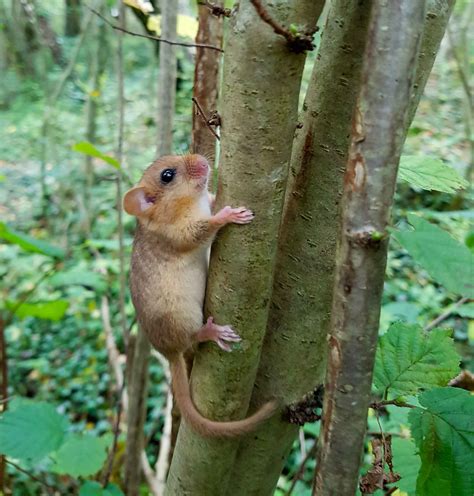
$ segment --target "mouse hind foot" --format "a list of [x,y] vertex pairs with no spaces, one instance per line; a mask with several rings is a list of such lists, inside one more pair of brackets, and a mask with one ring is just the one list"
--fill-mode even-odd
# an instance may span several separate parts
[[228,343],[236,343],[241,341],[240,336],[228,325],[219,325],[214,322],[213,317],[209,317],[205,325],[196,333],[196,342],[214,341],[223,351],[231,352],[233,347]]

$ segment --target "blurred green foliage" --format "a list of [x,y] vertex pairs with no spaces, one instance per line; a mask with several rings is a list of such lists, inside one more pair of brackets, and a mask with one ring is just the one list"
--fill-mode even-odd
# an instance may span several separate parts
[[[103,489],[96,481],[84,481],[103,460],[99,455],[93,467],[81,467],[66,455],[77,452],[77,443],[90,442],[100,452],[99,439],[110,440],[119,392],[109,369],[100,305],[104,295],[110,303],[111,323],[120,352],[125,352],[118,311],[119,273],[116,200],[114,158],[117,145],[117,82],[115,58],[117,33],[107,30],[109,51],[98,94],[93,95],[98,105],[95,143],[86,146],[86,104],[91,95],[91,59],[96,48],[93,36],[86,41],[61,96],[52,109],[46,109],[47,99],[58,83],[64,69],[54,64],[43,49],[37,61],[43,77],[27,76],[14,61],[7,59],[0,83],[0,214],[0,237],[5,243],[0,245],[1,311],[8,322],[6,330],[9,372],[9,395],[14,397],[9,415],[14,415],[17,399],[30,398],[43,414],[62,432],[61,439],[49,436],[50,446],[41,440],[37,442],[39,465],[28,466],[66,494],[97,495],[120,495],[117,485]],[[470,137],[467,133],[464,97],[451,47],[445,39],[405,147],[406,156],[449,166],[455,173],[445,191],[431,191],[430,174],[422,180],[399,183],[392,224],[396,234],[390,249],[380,327],[382,335],[398,320],[416,329],[452,309],[441,325],[453,330],[454,345],[465,369],[474,367],[474,314],[471,303],[452,307],[462,295],[455,284],[472,276],[474,268],[462,264],[454,270],[445,266],[435,238],[421,254],[431,259],[431,266],[405,239],[417,232],[406,213],[414,211],[444,240],[448,236],[466,258],[474,251],[473,211],[469,209],[473,191],[456,189],[473,168]],[[154,157],[159,116],[154,115],[158,61],[153,43],[125,35],[125,160],[121,165],[126,187],[131,186]],[[406,475],[399,487],[413,495],[417,474],[406,471],[421,463],[409,434],[410,424],[406,409],[388,406],[377,421],[372,411],[369,415],[369,431],[377,432],[379,428],[402,435],[393,444],[395,468]],[[180,49],[174,140],[175,152],[187,152],[191,133],[193,63],[191,53]],[[167,387],[161,365],[152,359],[146,430],[149,457],[154,462],[159,446]],[[319,432],[319,424],[306,424],[287,461],[276,494],[284,494]],[[8,469],[17,496],[38,494],[38,483],[9,465]],[[63,1],[38,2],[56,33],[63,33]],[[309,495],[315,462],[310,459],[294,489],[294,495]],[[94,175],[89,202],[85,202],[85,156],[77,151],[93,154]],[[458,0],[451,27],[455,33],[461,32],[469,2]],[[135,220],[127,216],[125,220],[126,257],[130,252]],[[66,61],[73,52],[76,40],[58,34]],[[41,200],[41,164],[43,160],[48,198],[45,212]],[[127,296],[126,312],[129,326],[135,331],[133,308]],[[55,470],[39,458],[55,451]],[[138,32],[141,28],[137,20],[129,14],[129,27]],[[313,53],[305,70],[303,89],[307,87]],[[45,111],[52,116],[46,138],[44,134]],[[454,281],[451,285],[432,268],[433,264]],[[371,456],[368,445],[363,470],[370,468]],[[118,457],[123,455],[123,438],[119,438]],[[112,482],[120,483],[119,473],[112,472]],[[432,401],[427,397],[420,398],[420,403]],[[28,417],[28,403],[22,404]],[[10,454],[22,460],[17,451]]]

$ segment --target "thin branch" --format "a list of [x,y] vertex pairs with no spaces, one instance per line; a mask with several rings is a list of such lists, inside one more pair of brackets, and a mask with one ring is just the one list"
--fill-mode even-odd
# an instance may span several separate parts
[[279,24],[269,13],[263,5],[261,0],[250,0],[260,18],[272,28],[276,34],[283,36],[286,40],[290,50],[297,53],[301,53],[307,51],[311,51],[314,49],[313,38],[314,33],[318,30],[317,26],[313,32],[300,33],[300,32],[293,33]]
[[[114,375],[115,381],[117,385],[117,389],[123,388],[124,381],[124,374],[120,362],[120,354],[115,342],[110,321],[110,316],[108,300],[106,296],[103,296],[101,306],[101,314],[104,330],[106,341],[106,346],[109,363]],[[127,411],[128,399],[125,393],[122,400],[124,404],[124,410]]]
[[204,112],[202,108],[196,98],[193,97],[192,100],[194,104],[195,104],[199,114],[202,118],[208,128],[216,138],[219,142],[220,141],[220,137],[216,132],[211,125],[209,121],[209,119]]
[[133,36],[150,39],[156,41],[165,43],[171,45],[187,47],[203,48],[208,49],[215,50],[223,53],[225,51],[218,47],[212,45],[181,42],[173,41],[159,37],[155,36],[142,34],[135,32],[130,31],[114,24],[101,14],[97,11],[89,6],[86,7],[96,15],[99,16],[104,22],[114,29]]
[[143,450],[141,454],[141,464],[143,473],[148,484],[150,490],[153,496],[162,496],[162,492],[159,486],[153,470],[150,465],[147,458],[145,450]]
[[[118,94],[118,131],[117,154],[117,159],[121,167],[117,170],[116,179],[116,196],[117,224],[119,248],[119,307],[121,324],[123,337],[126,348],[128,345],[129,336],[125,306],[126,283],[125,262],[124,232],[122,202],[123,169],[124,157],[123,149],[124,139],[124,113],[125,99],[123,58],[123,33],[120,33],[118,40],[117,60]],[[125,29],[125,6],[122,0],[120,3],[120,28]]]
[[316,454],[318,442],[318,439],[316,439],[313,445],[307,453],[296,473],[288,490],[284,496],[291,496],[292,493],[298,481],[303,476],[305,467],[308,461]]
[[417,406],[401,401],[399,401],[396,399],[392,400],[388,400],[378,401],[373,402],[369,405],[371,409],[378,410],[388,405],[393,405],[399,407],[413,408],[417,408]]
[[447,310],[432,321],[429,323],[424,327],[424,331],[429,331],[431,330],[437,326],[442,322],[448,318],[454,311],[455,310],[465,303],[470,301],[470,298],[467,297],[463,297]]
[[104,488],[108,485],[113,468],[113,464],[118,444],[118,439],[120,432],[120,425],[122,414],[124,407],[124,402],[123,400],[126,393],[125,388],[125,381],[123,381],[121,388],[118,394],[117,403],[116,421],[114,427],[114,433],[112,447],[108,454],[108,458],[106,463],[106,467],[104,471],[102,481],[102,485]]
[[[6,345],[4,329],[5,331],[5,324],[1,315],[0,316],[0,371],[1,385],[0,389],[1,397],[1,404],[5,406],[2,407],[2,412],[6,410],[8,406],[8,371],[7,364]],[[6,459],[4,455],[0,455],[0,492],[5,495],[5,465]]]
[[10,465],[20,472],[21,472],[29,477],[33,480],[39,483],[45,487],[48,493],[49,494],[53,495],[57,492],[55,487],[50,485],[45,481],[36,476],[30,472],[20,467],[20,466],[13,462],[7,459],[5,459],[6,463]]
[[208,1],[202,1],[197,4],[206,7],[211,13],[213,15],[217,17],[231,17],[232,13],[232,10],[228,8],[225,8],[221,6]]
[[366,436],[373,437],[381,437],[384,435],[389,435],[393,437],[397,437],[405,439],[409,438],[410,437],[402,433],[392,432],[387,432],[383,433],[383,432],[372,431],[368,431]]
[[8,316],[4,323],[4,326],[7,327],[12,321],[15,314],[22,305],[27,302],[36,290],[41,283],[57,270],[57,266],[53,266],[52,268],[40,276],[31,289],[24,294],[13,308],[9,310]]

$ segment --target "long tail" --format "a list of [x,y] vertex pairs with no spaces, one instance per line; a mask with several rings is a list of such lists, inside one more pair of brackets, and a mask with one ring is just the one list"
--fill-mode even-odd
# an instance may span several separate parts
[[208,437],[234,437],[251,432],[263,421],[268,418],[274,413],[278,406],[276,401],[271,401],[263,405],[259,410],[249,417],[242,420],[234,421],[213,421],[202,416],[196,408],[191,397],[189,381],[187,375],[185,362],[182,353],[170,360],[170,367],[175,398],[182,415],[192,428],[202,435]]

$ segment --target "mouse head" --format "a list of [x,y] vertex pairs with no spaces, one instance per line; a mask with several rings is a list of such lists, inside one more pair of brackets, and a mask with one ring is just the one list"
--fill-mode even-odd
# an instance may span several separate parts
[[146,169],[138,185],[127,192],[124,197],[123,204],[125,211],[134,216],[152,219],[158,217],[161,210],[166,209],[168,216],[173,210],[177,216],[179,210],[197,201],[203,194],[207,194],[207,184],[210,167],[207,160],[202,156],[194,154],[180,156],[165,156],[158,159]]

